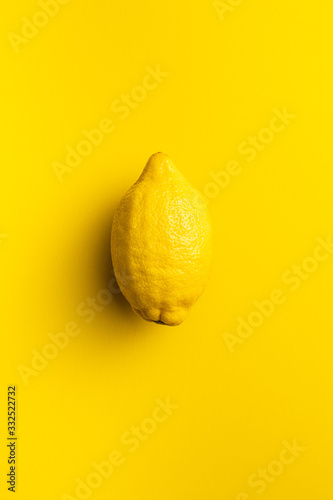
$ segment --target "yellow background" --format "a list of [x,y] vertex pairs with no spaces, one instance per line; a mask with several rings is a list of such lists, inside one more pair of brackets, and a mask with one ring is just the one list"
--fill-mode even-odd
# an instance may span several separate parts
[[[286,1],[244,0],[221,16],[213,2],[71,0],[15,54],[7,33],[21,34],[22,16],[31,20],[40,7],[35,0],[19,0],[1,8],[2,99],[1,164],[1,212],[0,239],[1,283],[1,498],[13,495],[7,491],[6,407],[7,385],[17,384],[18,414],[17,499],[52,500],[75,494],[76,478],[84,479],[94,471],[92,463],[104,461],[113,450],[120,449],[126,461],[88,497],[96,499],[137,500],[195,499],[224,500],[331,499],[333,495],[332,470],[332,293],[333,257],[319,264],[318,269],[294,292],[281,278],[287,270],[313,254],[318,238],[332,235],[332,113],[331,42],[332,7],[329,1],[305,5]],[[136,316],[119,293],[88,323],[76,313],[79,305],[106,287],[111,275],[109,244],[112,215],[122,195],[138,177],[149,156],[158,150],[169,154],[189,181],[203,193],[216,191],[208,202],[215,234],[213,271],[209,285],[184,324],[174,329],[148,323]],[[67,145],[74,147],[83,139],[82,130],[96,128],[102,118],[114,119],[115,129],[60,183],[52,167],[54,161],[64,163]],[[253,302],[267,299],[273,289],[281,288],[287,300],[231,354],[225,340],[225,332],[236,334],[238,315],[246,319],[254,309]],[[31,366],[33,348],[40,352],[49,341],[48,334],[60,332],[73,320],[82,331],[26,385],[18,371],[18,365]],[[132,453],[121,442],[121,436],[153,414],[157,400],[168,398],[179,407]],[[307,449],[260,493],[248,484],[248,478],[278,458],[284,441],[294,441]],[[143,82],[148,67],[158,67],[169,75],[123,120],[109,106]],[[268,126],[276,108],[296,116],[250,163],[238,150],[239,145]],[[230,160],[237,160],[243,171],[225,188],[210,186],[213,174],[222,171]]]

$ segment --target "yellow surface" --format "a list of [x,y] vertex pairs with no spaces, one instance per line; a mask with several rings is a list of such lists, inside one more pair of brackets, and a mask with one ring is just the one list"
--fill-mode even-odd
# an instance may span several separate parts
[[[1,7],[2,100],[1,197],[1,387],[0,410],[1,436],[1,498],[12,498],[4,479],[8,471],[6,442],[7,385],[17,385],[17,500],[45,500],[82,498],[127,500],[186,499],[232,500],[331,499],[333,495],[332,468],[332,297],[333,255],[329,240],[332,234],[332,150],[331,3],[307,4],[253,0],[219,2],[140,2],[64,1],[52,19],[42,15],[37,1],[19,0]],[[121,196],[138,177],[149,155],[158,150],[170,155],[188,180],[206,196],[215,232],[213,271],[209,285],[185,322],[180,327],[170,328],[141,321],[116,289],[110,266],[109,245],[112,216]],[[45,25],[36,31],[22,17]],[[102,477],[96,470],[105,461]],[[86,491],[80,481],[94,486]],[[31,38],[20,39],[21,30]]]
[[159,151],[151,156],[138,179],[122,198],[115,212],[112,223],[111,242],[111,257],[114,274],[120,289],[131,305],[134,312],[146,320],[161,323],[170,326],[177,326],[185,320],[191,308],[202,294],[210,275],[212,256],[212,248],[211,225],[207,207],[200,193],[183,176],[170,157]]

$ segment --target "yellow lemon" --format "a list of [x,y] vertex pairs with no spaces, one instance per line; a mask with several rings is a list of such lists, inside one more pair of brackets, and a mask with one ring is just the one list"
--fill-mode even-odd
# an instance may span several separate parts
[[168,156],[162,153],[156,153],[150,157],[140,177],[122,198],[116,210],[113,221],[111,240],[111,252],[115,275],[120,288],[136,313],[146,320],[173,326],[180,324],[186,317],[190,308],[197,300],[203,291],[208,279],[211,263],[211,229],[207,208],[198,191],[189,184]]

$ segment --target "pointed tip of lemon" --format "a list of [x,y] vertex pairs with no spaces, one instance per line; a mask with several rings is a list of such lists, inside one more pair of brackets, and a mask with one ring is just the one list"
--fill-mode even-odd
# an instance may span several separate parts
[[151,155],[148,161],[152,160],[150,159],[155,159],[155,158],[160,160],[169,159],[170,159],[169,156],[164,153],[160,151]]
[[157,152],[150,156],[140,177],[140,179],[144,179],[147,175],[158,179],[160,175],[164,175],[167,173],[178,172],[172,160],[169,156],[162,152]]
[[169,156],[162,152],[158,152],[150,156],[146,165],[146,168],[152,168],[156,167],[161,168],[170,168],[170,167],[174,168],[174,165],[172,160]]

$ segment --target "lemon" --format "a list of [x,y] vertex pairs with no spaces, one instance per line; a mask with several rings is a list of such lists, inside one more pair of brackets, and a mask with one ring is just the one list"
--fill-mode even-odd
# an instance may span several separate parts
[[111,251],[114,270],[120,289],[131,305],[133,310],[145,320],[172,326],[178,325],[184,321],[191,307],[202,293],[208,280],[211,263],[211,229],[208,211],[198,191],[190,185],[167,155],[160,152],[150,157],[140,177],[122,198],[116,210],[113,221],[111,239]]

